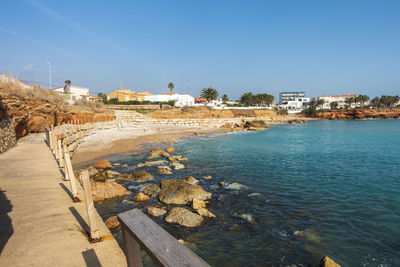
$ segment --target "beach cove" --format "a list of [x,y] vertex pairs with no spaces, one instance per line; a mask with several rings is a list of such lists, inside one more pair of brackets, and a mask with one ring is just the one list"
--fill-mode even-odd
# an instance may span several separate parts
[[[367,121],[315,121],[304,124],[276,125],[266,131],[202,136],[174,143],[176,153],[190,159],[183,170],[178,170],[168,177],[157,174],[155,166],[140,168],[154,175],[153,184],[165,179],[193,176],[206,191],[213,194],[207,207],[216,217],[205,221],[200,227],[188,228],[164,222],[164,217],[153,219],[174,236],[185,241],[188,246],[211,265],[220,266],[239,266],[245,263],[256,266],[299,264],[308,265],[316,264],[323,256],[328,255],[343,266],[377,266],[381,264],[395,267],[399,262],[396,237],[400,236],[395,225],[399,218],[400,201],[397,193],[400,189],[396,175],[398,171],[398,149],[400,145],[396,137],[399,132],[399,120],[371,120]],[[132,198],[140,191],[138,183],[128,182],[123,185],[133,193],[124,199],[106,200],[96,206],[103,219],[136,206],[146,211],[146,206],[159,204],[155,197],[145,203],[135,203]],[[147,153],[153,146],[147,146],[144,151],[137,153],[121,153],[106,157],[112,163],[122,164],[112,168],[121,173],[131,173],[137,170],[137,164],[147,160]],[[237,190],[228,187],[235,182],[245,186]],[[118,231],[114,231],[115,237],[119,240]],[[203,179],[209,175],[213,179]],[[121,167],[125,163],[129,167]]]

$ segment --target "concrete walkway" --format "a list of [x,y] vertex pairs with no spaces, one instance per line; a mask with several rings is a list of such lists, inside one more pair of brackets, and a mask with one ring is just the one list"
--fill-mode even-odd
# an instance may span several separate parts
[[[86,236],[82,233],[82,229],[88,231],[88,223],[85,202],[73,203],[69,195],[69,182],[63,182],[58,166],[50,150],[44,142],[44,135],[36,134],[20,139],[17,146],[0,155],[0,266],[126,266],[125,256],[115,240],[105,226],[100,217],[97,218],[104,241],[96,244],[90,244]],[[79,197],[83,199],[83,190],[79,187]]]

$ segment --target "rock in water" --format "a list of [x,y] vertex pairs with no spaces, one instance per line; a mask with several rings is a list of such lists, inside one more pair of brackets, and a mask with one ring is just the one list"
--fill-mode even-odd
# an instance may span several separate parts
[[267,129],[267,125],[265,121],[260,120],[256,120],[252,121],[247,121],[243,127],[250,131],[256,131],[263,130]]
[[170,167],[166,166],[159,166],[157,169],[157,173],[163,175],[168,175],[173,174]]
[[92,194],[93,198],[94,201],[98,201],[106,199],[120,197],[128,195],[130,192],[122,186],[114,182],[92,182],[91,185]]
[[140,192],[134,197],[134,201],[139,202],[144,202],[149,200],[150,198],[149,196],[141,192]]
[[175,148],[171,146],[172,147],[167,147],[166,150],[167,153],[171,153],[175,151]]
[[248,187],[244,185],[234,182],[234,183],[229,184],[226,186],[225,187],[225,188],[235,190],[244,190],[248,189]]
[[187,227],[195,227],[199,226],[203,222],[203,218],[199,215],[192,212],[191,212],[185,208],[179,207],[174,207],[168,214],[166,218],[165,219],[166,222],[170,223],[174,223]]
[[159,200],[166,204],[186,204],[193,201],[193,199],[204,200],[211,198],[211,193],[205,191],[202,187],[198,185],[188,184],[182,180],[174,179],[165,180],[161,181],[161,190],[159,194]]
[[198,210],[200,208],[205,208],[206,206],[206,202],[202,200],[194,199],[193,198],[192,207],[194,210]]
[[149,153],[148,158],[154,158],[163,157],[167,157],[170,155],[167,152],[159,148],[156,148],[152,149]]
[[113,216],[109,218],[105,221],[105,225],[106,225],[108,229],[114,229],[119,227],[120,225],[119,220],[118,222],[117,216]]
[[100,159],[100,160],[96,162],[93,166],[94,168],[99,169],[110,169],[112,166],[111,165],[107,159]]
[[113,163],[113,166],[120,166],[122,164],[118,163]]
[[165,215],[168,212],[164,209],[163,209],[153,206],[149,206],[148,208],[147,206],[147,211],[151,216],[158,217]]
[[119,181],[125,181],[132,180],[132,175],[128,174],[122,174],[117,177],[115,178]]
[[160,191],[161,190],[159,186],[155,184],[144,184],[146,185],[141,185],[140,188],[142,191],[144,193],[153,197],[156,197]]
[[88,167],[87,169],[89,173],[89,177],[91,178],[99,173],[99,171],[95,168],[92,166]]
[[321,260],[319,264],[319,267],[340,267],[342,266],[338,264],[332,260],[332,259],[327,256],[326,256],[322,259]]
[[192,176],[188,176],[183,179],[186,183],[191,184],[197,184],[198,182],[199,181]]
[[238,215],[236,214],[233,216],[241,218],[252,224],[255,224],[256,222],[253,216],[254,215],[248,214],[240,214]]
[[207,180],[212,179],[212,176],[208,175],[202,177]]
[[176,170],[184,169],[185,167],[183,164],[176,161],[171,161],[170,164],[171,167]]
[[204,208],[200,207],[201,208],[197,209],[197,213],[201,216],[206,217],[215,218],[216,216],[208,210]]
[[151,174],[145,171],[136,171],[132,173],[132,178],[137,182],[142,182],[146,181],[151,180],[154,178]]
[[167,162],[164,160],[157,160],[155,161],[146,161],[142,163],[137,164],[137,167],[141,168],[139,167],[150,166],[154,166],[161,165]]
[[173,161],[189,161],[189,159],[181,156],[179,155],[173,155],[175,156],[170,156],[169,155],[168,160]]
[[301,237],[309,241],[314,242],[321,242],[321,238],[319,237],[317,232],[315,230],[311,229],[307,229],[303,231],[294,231],[294,235]]

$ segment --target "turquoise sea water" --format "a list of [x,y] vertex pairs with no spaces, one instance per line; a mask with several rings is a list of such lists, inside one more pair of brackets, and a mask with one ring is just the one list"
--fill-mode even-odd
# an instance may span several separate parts
[[[174,145],[178,154],[188,157],[190,161],[184,170],[177,171],[171,176],[156,176],[156,181],[167,178],[181,178],[192,174],[206,190],[214,194],[208,207],[218,218],[207,221],[198,228],[190,229],[164,223],[162,219],[155,220],[177,238],[183,238],[195,252],[213,266],[310,266],[314,266],[323,256],[328,255],[343,266],[400,266],[400,120],[370,120],[366,121],[314,121],[303,124],[274,126],[266,131],[227,134],[196,138],[179,142]],[[105,201],[97,207],[104,217],[132,208],[135,204],[119,201]],[[136,155],[120,154],[108,158],[113,162],[127,162],[131,165],[143,161],[145,153]],[[216,187],[220,181],[241,183],[249,188],[239,191]],[[251,223],[241,218],[240,214],[251,214],[256,222]],[[133,182],[124,185],[136,193],[137,187]],[[210,175],[214,178],[207,181],[200,178],[204,175]],[[148,171],[156,175],[155,167],[148,167]],[[130,172],[135,168],[131,166],[129,170],[117,169],[121,172]]]

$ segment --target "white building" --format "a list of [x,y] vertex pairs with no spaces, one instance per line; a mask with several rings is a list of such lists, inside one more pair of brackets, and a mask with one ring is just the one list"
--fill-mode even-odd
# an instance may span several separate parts
[[162,102],[175,101],[175,106],[177,107],[192,106],[195,104],[195,99],[194,97],[187,94],[167,93],[163,94],[157,95],[151,95],[145,96],[145,101],[158,102]]
[[75,101],[83,99],[89,101],[90,99],[89,92],[89,88],[86,88],[74,86],[73,87],[71,84],[69,93],[65,94],[64,91],[64,87],[61,87],[53,89],[53,91],[62,93],[65,96],[68,103],[73,104]]
[[280,105],[281,110],[282,109],[286,109],[288,112],[289,113],[298,113],[300,112],[307,107],[310,101],[310,98],[304,97],[295,97],[294,100],[290,100],[285,104]]
[[[356,97],[359,95],[353,94],[345,94],[343,95],[324,95],[318,96],[318,100],[324,100],[325,103],[323,104],[322,108],[325,109],[329,109],[331,108],[330,105],[332,102],[337,102],[338,104],[337,108],[339,109],[341,108],[345,108],[348,104],[345,102],[346,98]],[[356,104],[354,103],[353,102],[351,108],[355,107]]]

